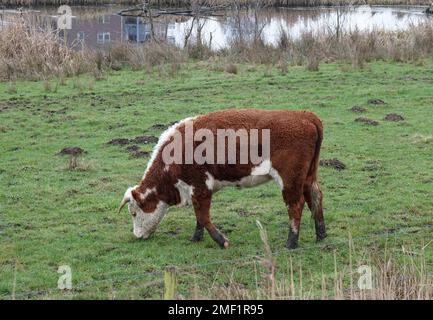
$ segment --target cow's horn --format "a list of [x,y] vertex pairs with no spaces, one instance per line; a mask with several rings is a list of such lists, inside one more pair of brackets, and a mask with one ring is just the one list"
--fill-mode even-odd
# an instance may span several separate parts
[[130,198],[129,197],[125,197],[123,198],[118,210],[118,213],[120,213],[122,209],[130,200]]
[[132,195],[132,190],[138,186],[134,186],[136,187],[129,187],[126,191],[123,198],[118,210],[119,213],[126,204],[130,202],[133,196]]
[[125,192],[125,196],[124,194],[121,204],[120,202],[119,210],[119,214],[120,212],[125,205],[126,204],[130,201],[131,201],[131,192],[130,188]]

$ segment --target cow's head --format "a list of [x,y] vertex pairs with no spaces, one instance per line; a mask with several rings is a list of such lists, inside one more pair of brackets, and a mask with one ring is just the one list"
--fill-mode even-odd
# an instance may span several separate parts
[[147,239],[156,229],[158,225],[168,210],[168,205],[163,201],[159,199],[155,189],[147,189],[144,193],[140,192],[138,186],[128,188],[124,195],[123,199],[119,208],[119,213],[126,204],[128,204],[128,208],[133,220],[133,232],[136,237]]

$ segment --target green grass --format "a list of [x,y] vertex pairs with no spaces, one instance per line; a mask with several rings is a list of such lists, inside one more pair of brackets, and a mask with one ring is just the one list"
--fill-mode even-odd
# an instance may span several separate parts
[[[16,92],[6,82],[0,85],[0,298],[11,299],[14,291],[17,298],[161,298],[163,290],[161,273],[166,266],[174,265],[180,268],[178,291],[184,298],[192,297],[196,286],[200,292],[233,282],[252,290],[256,288],[255,256],[264,254],[255,220],[260,220],[267,230],[271,247],[276,254],[277,276],[284,279],[290,260],[294,264],[298,281],[300,267],[307,273],[314,292],[320,288],[321,277],[331,278],[334,272],[334,252],[338,268],[347,268],[349,261],[348,237],[352,235],[355,250],[352,254],[355,267],[373,254],[384,255],[386,250],[404,262],[403,246],[417,252],[431,240],[433,181],[433,139],[414,140],[414,135],[431,136],[433,126],[432,59],[417,64],[382,62],[370,63],[364,70],[348,70],[344,64],[321,64],[319,72],[308,72],[302,67],[291,67],[285,76],[274,69],[270,75],[263,67],[240,65],[238,75],[208,70],[204,64],[188,64],[176,75],[124,71],[114,72],[101,81],[81,76],[79,89],[74,79],[68,79],[63,87],[53,80],[48,87],[45,82],[16,82]],[[154,235],[147,242],[134,239],[131,219],[125,211],[118,215],[116,211],[125,189],[140,180],[148,158],[131,159],[123,146],[106,145],[113,138],[132,138],[139,135],[158,135],[163,131],[150,128],[156,123],[166,124],[186,117],[219,109],[247,107],[274,109],[310,109],[324,121],[325,135],[321,159],[339,158],[347,167],[339,172],[331,168],[320,168],[320,180],[324,196],[325,217],[329,236],[321,245],[314,242],[314,226],[306,207],[301,227],[300,249],[292,251],[284,249],[288,228],[288,216],[278,188],[272,183],[249,189],[225,188],[214,196],[212,211],[213,221],[230,238],[231,248],[222,251],[206,234],[203,243],[192,243],[188,240],[196,224],[192,208],[172,208]],[[88,152],[79,160],[82,167],[77,170],[68,170],[68,158],[55,155],[63,148],[77,145]],[[60,264],[72,267],[74,291],[64,293],[56,289]],[[354,121],[360,115],[380,122],[379,126],[368,126]],[[382,119],[389,113],[397,113],[405,118],[405,122],[389,122]],[[359,115],[347,110],[355,105],[366,107],[369,111]],[[387,104],[377,106],[366,103],[371,98],[382,98]],[[433,259],[431,243],[425,250],[428,267]],[[140,145],[140,149],[150,151],[154,145]]]

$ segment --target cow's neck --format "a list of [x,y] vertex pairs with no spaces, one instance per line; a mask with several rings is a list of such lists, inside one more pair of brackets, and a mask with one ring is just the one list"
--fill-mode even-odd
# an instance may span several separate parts
[[175,188],[176,178],[172,176],[171,172],[167,170],[164,170],[164,166],[159,166],[154,164],[151,169],[147,171],[140,183],[139,188],[140,193],[146,193],[147,190],[156,190],[158,198],[163,201],[169,205],[177,205],[180,201],[179,191]]

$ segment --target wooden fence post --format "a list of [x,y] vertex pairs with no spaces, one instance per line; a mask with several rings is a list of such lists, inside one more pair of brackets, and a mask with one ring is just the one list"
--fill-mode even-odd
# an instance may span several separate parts
[[165,269],[164,274],[164,300],[173,300],[175,299],[176,291],[176,270],[174,266],[170,266]]

